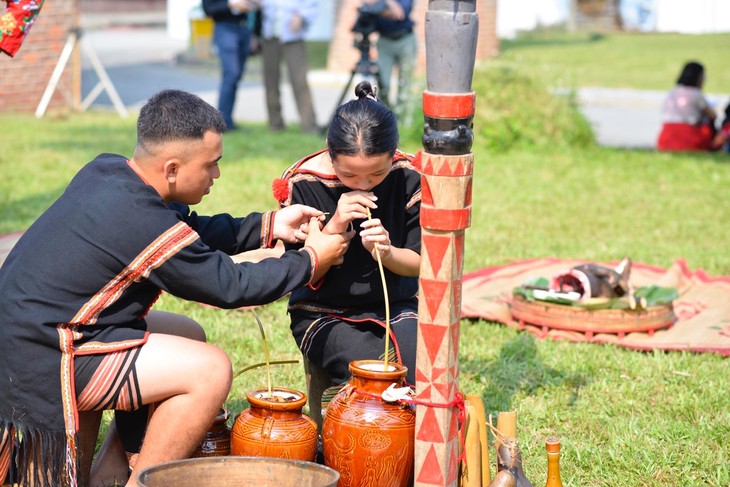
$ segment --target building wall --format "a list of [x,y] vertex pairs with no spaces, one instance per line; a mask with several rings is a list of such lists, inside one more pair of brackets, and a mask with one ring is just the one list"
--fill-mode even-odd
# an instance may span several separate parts
[[[78,24],[78,9],[77,0],[52,0],[46,1],[35,22],[14,58],[0,53],[0,111],[35,112],[60,56],[69,34]],[[73,79],[72,60],[69,60],[59,83],[59,88],[53,95],[49,108],[67,106],[68,103],[62,92],[66,92],[69,97]]]
[[730,0],[695,0],[691,2],[680,0],[654,0],[654,13],[656,17],[656,30],[660,32],[675,32],[695,34],[730,32]]
[[[350,72],[360,58],[360,51],[354,47],[354,37],[351,30],[357,19],[357,8],[362,4],[362,0],[335,0],[335,24],[329,49],[328,62],[328,70]],[[496,34],[497,0],[478,0],[476,4],[479,18],[479,35],[476,54],[477,60],[490,58],[496,56],[499,51],[499,41]],[[425,15],[428,8],[428,0],[415,0],[412,13],[418,45],[418,55],[417,72],[425,73]],[[374,48],[377,38],[377,33],[371,36],[373,48],[371,57],[376,59],[377,53]]]

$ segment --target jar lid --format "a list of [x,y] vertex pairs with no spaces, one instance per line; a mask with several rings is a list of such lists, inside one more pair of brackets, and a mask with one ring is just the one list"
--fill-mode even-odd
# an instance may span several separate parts
[[560,450],[560,438],[553,437],[550,437],[546,438],[546,451],[549,452],[559,452]]

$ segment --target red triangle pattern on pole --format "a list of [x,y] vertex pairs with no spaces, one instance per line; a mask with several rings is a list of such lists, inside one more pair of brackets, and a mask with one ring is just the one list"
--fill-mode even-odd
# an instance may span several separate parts
[[452,453],[450,456],[450,461],[449,468],[447,473],[448,475],[448,479],[447,483],[450,485],[455,485],[457,481],[458,473],[458,454]]
[[422,205],[433,206],[434,202],[433,197],[427,178],[423,177],[421,179],[421,197]]
[[[426,348],[430,361],[431,365],[434,364],[445,335],[448,330],[446,326],[421,323],[423,342]],[[431,377],[426,377],[425,380],[432,381],[435,379],[433,370]]]
[[463,232],[458,232],[454,237],[454,243],[453,247],[455,251],[455,268],[463,270],[464,251],[465,233]]
[[435,414],[435,410],[431,408],[427,409],[422,421],[418,432],[416,436],[417,439],[433,443],[443,443],[444,440],[438,420]]
[[432,277],[437,277],[443,264],[444,258],[451,245],[452,240],[450,235],[442,236],[438,236],[424,233],[422,235],[422,239],[424,243],[423,248],[427,253],[432,270]]
[[421,466],[417,481],[425,484],[438,485],[444,485],[444,479],[441,472],[441,468],[437,454],[433,445],[432,444]]
[[420,284],[423,289],[421,296],[426,304],[430,314],[430,321],[432,322],[436,316],[439,308],[443,302],[444,294],[448,287],[448,282],[434,280],[422,278],[420,280]]
[[462,284],[462,280],[457,280],[452,282],[452,309],[454,313],[458,316],[460,313],[461,301]]

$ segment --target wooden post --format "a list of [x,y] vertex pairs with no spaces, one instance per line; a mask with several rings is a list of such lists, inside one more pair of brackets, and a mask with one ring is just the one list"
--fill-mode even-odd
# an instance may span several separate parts
[[416,486],[445,485],[454,486],[458,484],[459,430],[459,349],[461,294],[465,229],[470,225],[473,155],[470,151],[473,140],[472,123],[475,107],[475,95],[471,88],[478,32],[478,17],[476,13],[476,0],[430,0],[425,19],[427,89],[423,94],[424,131],[423,140],[424,149],[417,158],[422,175],[422,201],[421,205],[422,251],[419,284],[419,327],[416,372],[416,436],[414,478]]

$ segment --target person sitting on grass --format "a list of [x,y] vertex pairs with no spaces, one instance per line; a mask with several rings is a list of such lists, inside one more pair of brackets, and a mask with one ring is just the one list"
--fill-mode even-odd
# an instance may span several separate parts
[[[421,179],[411,156],[398,150],[399,135],[395,114],[378,100],[370,83],[364,80],[355,87],[356,98],[338,107],[328,128],[326,148],[303,158],[287,169],[280,180],[274,180],[274,192],[283,209],[295,204],[311,205],[327,213],[323,233],[340,234],[354,228],[360,236],[351,240],[342,264],[330,269],[322,279],[292,292],[288,307],[291,318],[291,330],[299,348],[309,362],[327,371],[334,386],[340,386],[350,378],[349,362],[361,359],[383,360],[385,351],[385,300],[377,258],[379,253],[384,269],[391,312],[389,361],[399,362],[408,368],[407,382],[415,385],[418,274],[420,267],[421,235],[420,221]],[[292,250],[300,247],[299,242],[285,245]]]
[[[320,232],[321,211],[301,204],[235,219],[227,214],[201,216],[187,207],[199,203],[221,175],[222,134],[227,129],[220,112],[193,94],[169,89],[155,94],[141,109],[137,124],[137,143],[132,157],[102,153],[79,171],[62,194],[22,235],[0,270],[0,481],[36,486],[125,484],[134,487],[120,436],[130,435],[131,428],[113,423],[95,463],[92,480],[87,479],[102,410],[130,411],[146,431],[136,464],[137,470],[191,456],[227,398],[232,380],[231,361],[217,346],[206,343],[200,325],[186,317],[149,310],[162,292],[225,309],[271,302],[302,286],[319,281],[331,266],[340,262],[348,244],[344,235]],[[279,239],[302,248],[256,263],[235,263],[228,255],[273,244]],[[155,405],[148,418],[146,406]]]
[[724,112],[724,119],[713,140],[712,145],[712,150],[721,150],[725,153],[730,153],[730,103],[728,103]]
[[713,149],[713,139],[715,135],[714,121],[717,115],[702,93],[702,87],[705,81],[705,69],[703,65],[697,62],[688,62],[683,68],[676,85],[668,94],[663,104],[662,113],[663,124],[657,142],[657,148],[661,151],[705,151]]

